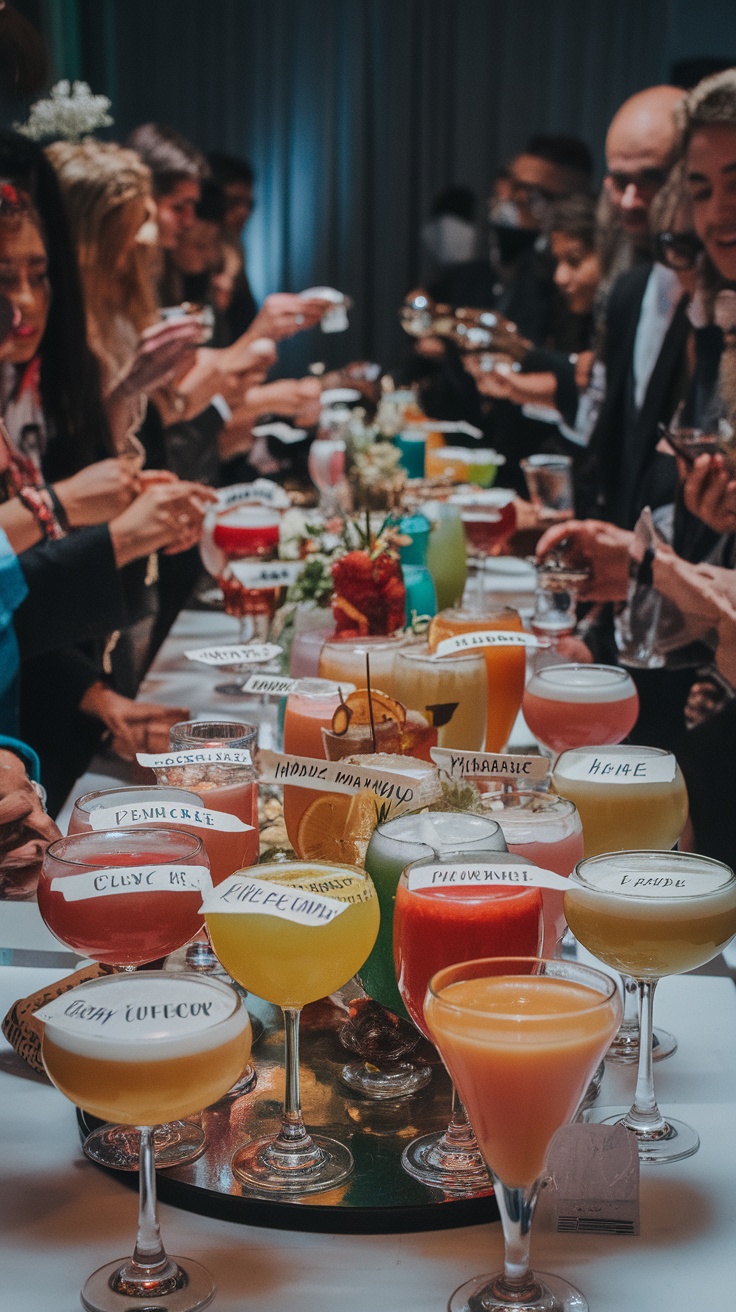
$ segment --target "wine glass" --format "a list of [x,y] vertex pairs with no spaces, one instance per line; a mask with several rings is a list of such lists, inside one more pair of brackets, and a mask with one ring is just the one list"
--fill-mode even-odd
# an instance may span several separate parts
[[346,444],[343,436],[320,434],[310,445],[308,457],[308,468],[311,479],[320,493],[319,512],[326,518],[343,514],[347,508],[346,453]]
[[282,1008],[285,1026],[285,1098],[280,1132],[248,1142],[235,1154],[231,1166],[236,1179],[262,1193],[283,1199],[332,1189],[351,1173],[354,1158],[346,1146],[322,1135],[311,1135],[304,1125],[300,1102],[298,1040],[301,1007],[342,987],[360,968],[375,942],[379,920],[378,902],[371,879],[362,868],[319,862],[277,862],[261,865],[226,880],[205,899],[205,916],[214,948],[225,969],[243,986]]
[[479,489],[454,495],[450,500],[459,507],[470,559],[474,561],[476,572],[476,586],[478,605],[481,610],[487,606],[485,564],[490,557],[501,554],[516,530],[517,518],[514,503],[516,493],[511,489],[496,488],[485,490]]
[[[200,838],[175,828],[122,828],[78,833],[48,845],[38,886],[38,908],[47,927],[66,947],[114,969],[129,972],[169,954],[191,940],[202,927],[202,895],[210,881],[208,858]],[[138,1145],[135,1133],[115,1123],[92,1132],[85,1142],[84,1153],[99,1164],[125,1170],[138,1169]],[[163,1167],[181,1165],[201,1155],[206,1141],[201,1126],[184,1121],[162,1128],[155,1143],[157,1164]]]
[[[498,851],[473,851],[413,860],[403,871],[397,887],[394,912],[394,959],[399,991],[409,1015],[422,1034],[432,1042],[433,1036],[426,1024],[423,1007],[428,981],[439,970],[462,959],[473,959],[478,951],[504,953],[537,954],[542,940],[542,901],[540,888],[499,888],[497,884],[430,883],[440,862],[443,871],[461,873],[471,863],[475,866],[499,861]],[[407,1145],[402,1155],[402,1165],[408,1174],[451,1195],[478,1195],[489,1191],[488,1173],[462,1100],[453,1085],[452,1118],[446,1132],[420,1136]],[[503,862],[523,864],[520,858],[506,854]]]
[[233,506],[214,506],[205,516],[200,544],[200,553],[206,569],[217,581],[223,593],[226,613],[239,619],[239,643],[267,641],[270,625],[280,600],[283,584],[270,582],[266,565],[277,558],[281,515],[276,508],[259,505],[241,504]]
[[452,1293],[448,1312],[587,1312],[587,1303],[579,1291],[557,1276],[531,1271],[529,1262],[530,1232],[534,1209],[545,1175],[545,1157],[555,1131],[573,1119],[590,1080],[620,1020],[621,1006],[615,981],[596,970],[573,963],[530,958],[493,958],[452,965],[431,979],[424,1004],[425,1023],[465,1104],[494,1184],[505,1241],[504,1271],[472,1278]]
[[80,1299],[87,1312],[119,1312],[122,1307],[167,1308],[174,1312],[197,1312],[211,1303],[216,1291],[209,1271],[190,1259],[167,1256],[161,1239],[157,1210],[153,1141],[157,1123],[194,1114],[218,1100],[247,1062],[250,1050],[250,1026],[247,1012],[235,991],[219,981],[186,974],[166,975],[158,971],[96,978],[68,992],[40,1011],[44,1024],[41,1056],[50,1079],[75,1105],[104,1119],[120,1115],[140,1139],[140,1184],[138,1233],[132,1258],[113,1261],[95,1271],[85,1283]]
[[662,1114],[655,1100],[652,1058],[652,1020],[655,989],[660,977],[692,971],[715,957],[736,933],[736,874],[724,864],[695,854],[671,851],[631,851],[602,854],[582,861],[570,879],[570,890],[564,894],[566,919],[577,939],[602,962],[637,980],[640,1008],[639,1065],[634,1103],[625,1115],[610,1108],[596,1109],[588,1118],[610,1124],[621,1123],[636,1135],[640,1160],[654,1163],[666,1163],[688,1157],[699,1149],[699,1135],[690,1125]]

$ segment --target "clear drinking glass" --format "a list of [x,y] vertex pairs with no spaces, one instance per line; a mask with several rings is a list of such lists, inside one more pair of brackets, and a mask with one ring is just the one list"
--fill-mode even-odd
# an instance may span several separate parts
[[[185,945],[203,926],[200,907],[208,876],[208,859],[200,837],[176,829],[156,827],[81,832],[48,845],[38,886],[39,910],[48,928],[65,945],[97,961],[123,971],[133,971]],[[139,1142],[136,1131],[117,1123],[93,1131],[84,1142],[85,1154],[100,1165],[130,1171],[138,1169]],[[205,1134],[197,1123],[180,1121],[158,1127],[154,1142],[157,1166],[171,1167],[195,1160],[205,1149]],[[140,876],[128,873],[152,867],[162,873],[152,881],[162,886],[140,890]],[[175,882],[166,887],[165,871],[170,866],[187,870],[188,890]],[[115,868],[121,868],[120,892],[112,892]]]
[[476,574],[476,589],[479,609],[487,607],[485,566],[488,559],[501,553],[516,530],[517,520],[514,504],[516,493],[511,489],[495,488],[459,494],[451,498],[451,504],[457,505],[460,512],[467,544],[468,556],[475,564]]
[[481,1275],[460,1286],[449,1299],[448,1312],[587,1312],[588,1304],[579,1291],[559,1277],[530,1270],[529,1259],[531,1221],[544,1176],[547,1149],[556,1130],[574,1118],[588,1084],[619,1022],[621,1006],[615,981],[600,972],[574,963],[530,958],[494,958],[453,965],[432,977],[424,1005],[426,1025],[467,1107],[494,1184],[505,1241],[504,1269],[494,1274]]
[[[140,1183],[138,1229],[133,1258],[113,1261],[95,1271],[84,1285],[80,1300],[87,1312],[119,1312],[136,1306],[142,1312],[197,1312],[212,1303],[216,1290],[209,1271],[189,1259],[168,1256],[161,1240],[156,1201],[156,1180],[153,1151],[154,1126],[159,1122],[194,1114],[218,1100],[247,1062],[250,1049],[250,1027],[247,1013],[235,991],[221,982],[185,974],[167,975],[157,972],[139,972],[131,976],[111,976],[95,979],[62,996],[73,1001],[120,1014],[132,1013],[123,1026],[104,1028],[96,1022],[58,1013],[45,1023],[41,1054],[50,1080],[77,1106],[103,1119],[122,1114],[140,1140]],[[162,1010],[168,1002],[171,1019],[161,1020]]]
[[288,1198],[328,1190],[345,1180],[353,1168],[353,1157],[346,1145],[322,1135],[311,1135],[304,1125],[300,1101],[298,1036],[301,1007],[341,988],[361,967],[375,941],[379,919],[378,903],[372,881],[363,869],[324,862],[278,862],[262,865],[228,880],[212,892],[205,905],[206,919],[215,951],[226,970],[243,986],[283,1009],[285,1028],[285,1096],[281,1126],[277,1134],[247,1142],[233,1157],[232,1168],[236,1179],[272,1197]]
[[258,576],[257,567],[277,557],[281,516],[278,510],[266,506],[242,505],[215,507],[205,516],[200,551],[205,567],[216,579],[223,593],[226,613],[238,618],[240,626],[238,642],[266,641],[271,622],[281,598],[282,585],[272,586]]
[[408,709],[429,715],[437,730],[437,746],[478,752],[483,745],[486,717],[487,682],[485,661],[481,652],[460,652],[456,656],[439,660],[431,655],[426,644],[403,648],[397,652],[393,667],[392,684],[395,696]]
[[565,914],[571,929],[580,942],[600,960],[636,980],[639,992],[640,1026],[639,1062],[635,1100],[628,1112],[603,1107],[589,1114],[591,1120],[614,1124],[619,1122],[636,1134],[641,1161],[664,1163],[688,1157],[697,1151],[700,1137],[691,1126],[661,1113],[655,1100],[652,1059],[652,1019],[654,992],[659,978],[692,970],[714,958],[736,933],[736,877],[730,868],[712,859],[684,852],[631,851],[604,854],[581,861],[570,880],[570,891],[565,893]]
[[572,475],[572,457],[559,455],[535,454],[521,460],[520,465],[524,475],[532,504],[541,519],[548,521],[559,521],[572,518],[574,511],[574,495]]
[[[498,852],[488,850],[437,855],[412,862],[403,872],[397,886],[394,913],[394,958],[399,990],[410,1017],[423,1035],[432,1041],[433,1037],[424,1020],[423,1005],[428,982],[435,972],[464,958],[472,959],[478,951],[532,955],[539,951],[542,939],[542,901],[540,888],[499,888],[497,884],[430,884],[436,865],[459,875],[470,865],[499,862]],[[420,1136],[407,1145],[402,1155],[402,1166],[410,1175],[451,1195],[472,1196],[490,1191],[487,1170],[460,1094],[453,1084],[452,1118],[446,1132]],[[504,863],[521,863],[521,858],[505,854]]]
[[534,673],[525,688],[521,708],[528,726],[537,739],[554,754],[577,746],[612,744],[620,743],[635,725],[639,710],[639,701],[636,686],[627,671],[618,667],[599,664],[571,664],[547,666]]

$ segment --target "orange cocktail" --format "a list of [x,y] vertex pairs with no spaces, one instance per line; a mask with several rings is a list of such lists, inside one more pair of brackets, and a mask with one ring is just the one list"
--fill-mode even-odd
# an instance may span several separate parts
[[[505,746],[520,708],[524,690],[526,666],[525,647],[510,647],[486,648],[483,653],[485,658],[488,684],[487,712],[485,746],[485,751],[498,752]],[[432,619],[429,630],[429,650],[433,653],[442,640],[463,633],[494,631],[522,631],[522,623],[518,612],[507,606],[482,612],[476,612],[460,608],[444,610]]]
[[[284,720],[283,741],[284,752],[291,755],[322,759],[326,756],[321,729],[331,727],[333,717],[340,704],[341,694],[346,697],[355,687],[349,683],[343,685],[326,679],[304,679],[287,697]],[[303,814],[320,795],[319,791],[286,785],[283,791],[284,821],[291,844],[297,851],[298,831]]]

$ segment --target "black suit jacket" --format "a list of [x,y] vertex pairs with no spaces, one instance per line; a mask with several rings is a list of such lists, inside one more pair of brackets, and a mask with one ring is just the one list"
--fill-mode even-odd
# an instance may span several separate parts
[[564,316],[564,304],[553,280],[554,263],[549,252],[532,249],[524,253],[516,263],[511,281],[504,286],[497,271],[489,260],[478,260],[450,266],[431,288],[432,295],[439,301],[452,305],[495,309],[516,323],[521,333],[537,345],[547,344],[554,337],[560,321]]
[[683,390],[687,343],[690,330],[685,296],[681,300],[667,332],[647,388],[641,409],[636,413],[633,403],[633,356],[635,339],[651,265],[642,265],[620,276],[611,290],[606,315],[604,358],[606,369],[606,397],[583,465],[578,487],[578,513],[607,519],[626,529],[633,528],[645,504],[655,508],[675,500],[677,482],[675,459],[656,453],[660,422],[668,423]]

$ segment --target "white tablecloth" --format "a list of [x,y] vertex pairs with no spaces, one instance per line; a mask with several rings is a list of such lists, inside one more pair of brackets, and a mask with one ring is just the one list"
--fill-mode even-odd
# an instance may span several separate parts
[[[657,1020],[678,1034],[677,1055],[655,1067],[661,1104],[697,1127],[703,1144],[696,1156],[668,1167],[642,1168],[641,1235],[636,1238],[557,1235],[542,1204],[534,1224],[533,1259],[536,1265],[568,1277],[586,1293],[592,1312],[692,1312],[692,1308],[731,1308],[734,1302],[734,1180],[736,1176],[736,991],[728,978],[684,977],[663,981],[657,997]],[[214,1274],[219,1292],[214,1307],[220,1312],[377,1312],[443,1312],[450,1292],[464,1280],[501,1262],[502,1242],[499,1224],[411,1235],[340,1236],[271,1230],[218,1221],[162,1206],[163,1237],[171,1252],[201,1260]],[[81,1154],[73,1107],[51,1086],[32,1076],[0,1037],[0,1310],[10,1312],[78,1312],[78,1289],[92,1269],[131,1250],[137,1208],[134,1193],[87,1162]],[[0,1015],[16,1000],[66,971],[45,966],[39,953],[35,967],[0,966]],[[603,1101],[629,1101],[635,1076],[630,1069],[605,1075]],[[16,930],[26,949],[34,946],[31,905]]]

